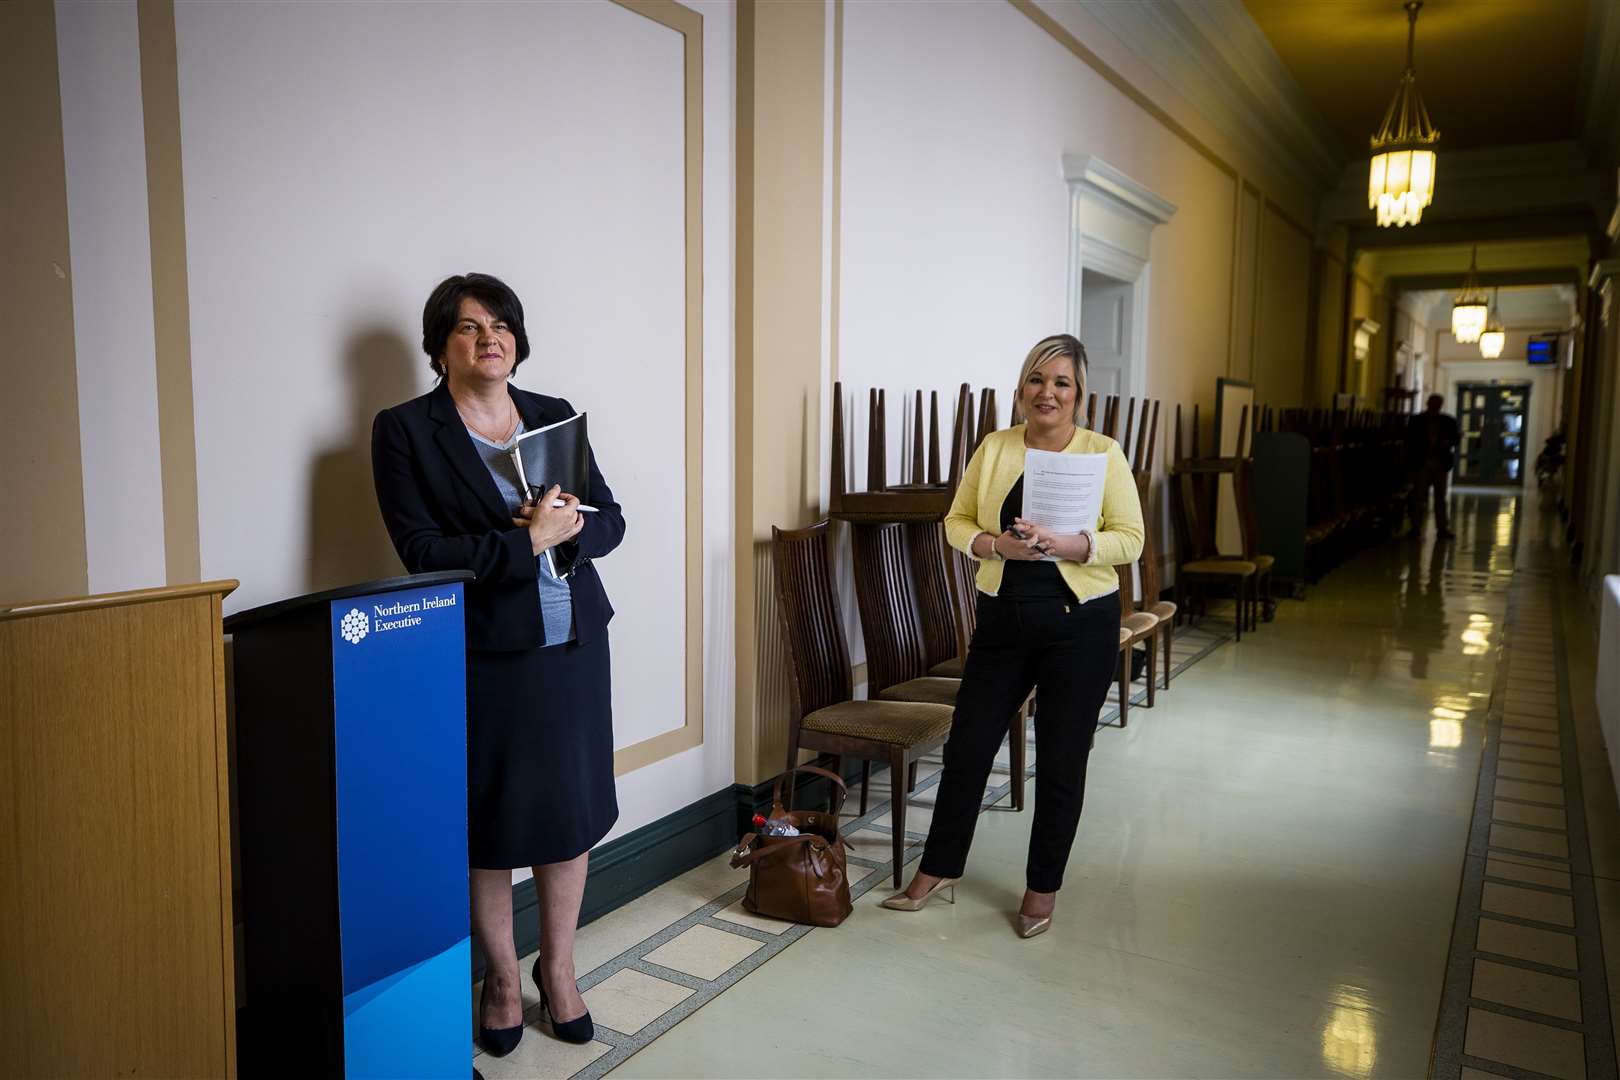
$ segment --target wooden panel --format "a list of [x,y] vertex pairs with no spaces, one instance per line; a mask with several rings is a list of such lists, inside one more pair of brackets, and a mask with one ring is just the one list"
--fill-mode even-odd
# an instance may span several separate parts
[[8,791],[9,813],[0,825],[5,887],[0,901],[0,1059],[21,1074],[214,1076],[234,1074],[234,995],[229,888],[228,808],[219,597],[213,594],[0,620],[0,780]]

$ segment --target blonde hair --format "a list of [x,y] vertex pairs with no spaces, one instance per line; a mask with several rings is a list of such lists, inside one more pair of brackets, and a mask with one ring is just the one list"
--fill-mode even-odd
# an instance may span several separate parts
[[1015,425],[1026,421],[1022,406],[1022,391],[1030,376],[1035,370],[1055,359],[1066,358],[1071,361],[1075,373],[1076,387],[1073,420],[1078,427],[1081,423],[1087,392],[1087,360],[1085,347],[1075,336],[1067,334],[1057,334],[1042,339],[1030,350],[1023,363],[1014,389],[1012,421]]

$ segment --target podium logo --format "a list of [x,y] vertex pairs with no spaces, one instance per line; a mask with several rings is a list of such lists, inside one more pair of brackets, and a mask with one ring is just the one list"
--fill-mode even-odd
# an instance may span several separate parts
[[340,632],[342,637],[351,644],[357,644],[368,635],[370,628],[370,622],[368,616],[358,609],[353,608],[344,615],[340,623]]

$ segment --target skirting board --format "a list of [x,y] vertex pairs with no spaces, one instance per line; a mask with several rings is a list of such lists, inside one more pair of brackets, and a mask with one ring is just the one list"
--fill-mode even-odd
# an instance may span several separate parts
[[[769,810],[773,784],[732,785],[593,850],[580,916],[581,926],[600,918],[735,845],[755,813]],[[528,879],[513,889],[514,935],[518,956],[523,957],[539,949],[537,903],[534,880]],[[796,778],[795,806],[810,807],[826,804],[828,781],[807,775]],[[484,950],[474,934],[473,980],[483,978]],[[858,784],[860,761],[846,758],[845,776],[853,775]],[[811,763],[825,767],[829,760],[820,757]]]

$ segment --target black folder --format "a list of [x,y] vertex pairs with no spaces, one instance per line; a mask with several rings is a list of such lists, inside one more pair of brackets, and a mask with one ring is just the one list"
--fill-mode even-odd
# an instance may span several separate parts
[[566,419],[522,434],[510,452],[517,469],[520,484],[524,485],[530,500],[537,498],[554,485],[560,486],[562,492],[583,500],[589,489],[589,449],[586,414],[580,413]]

